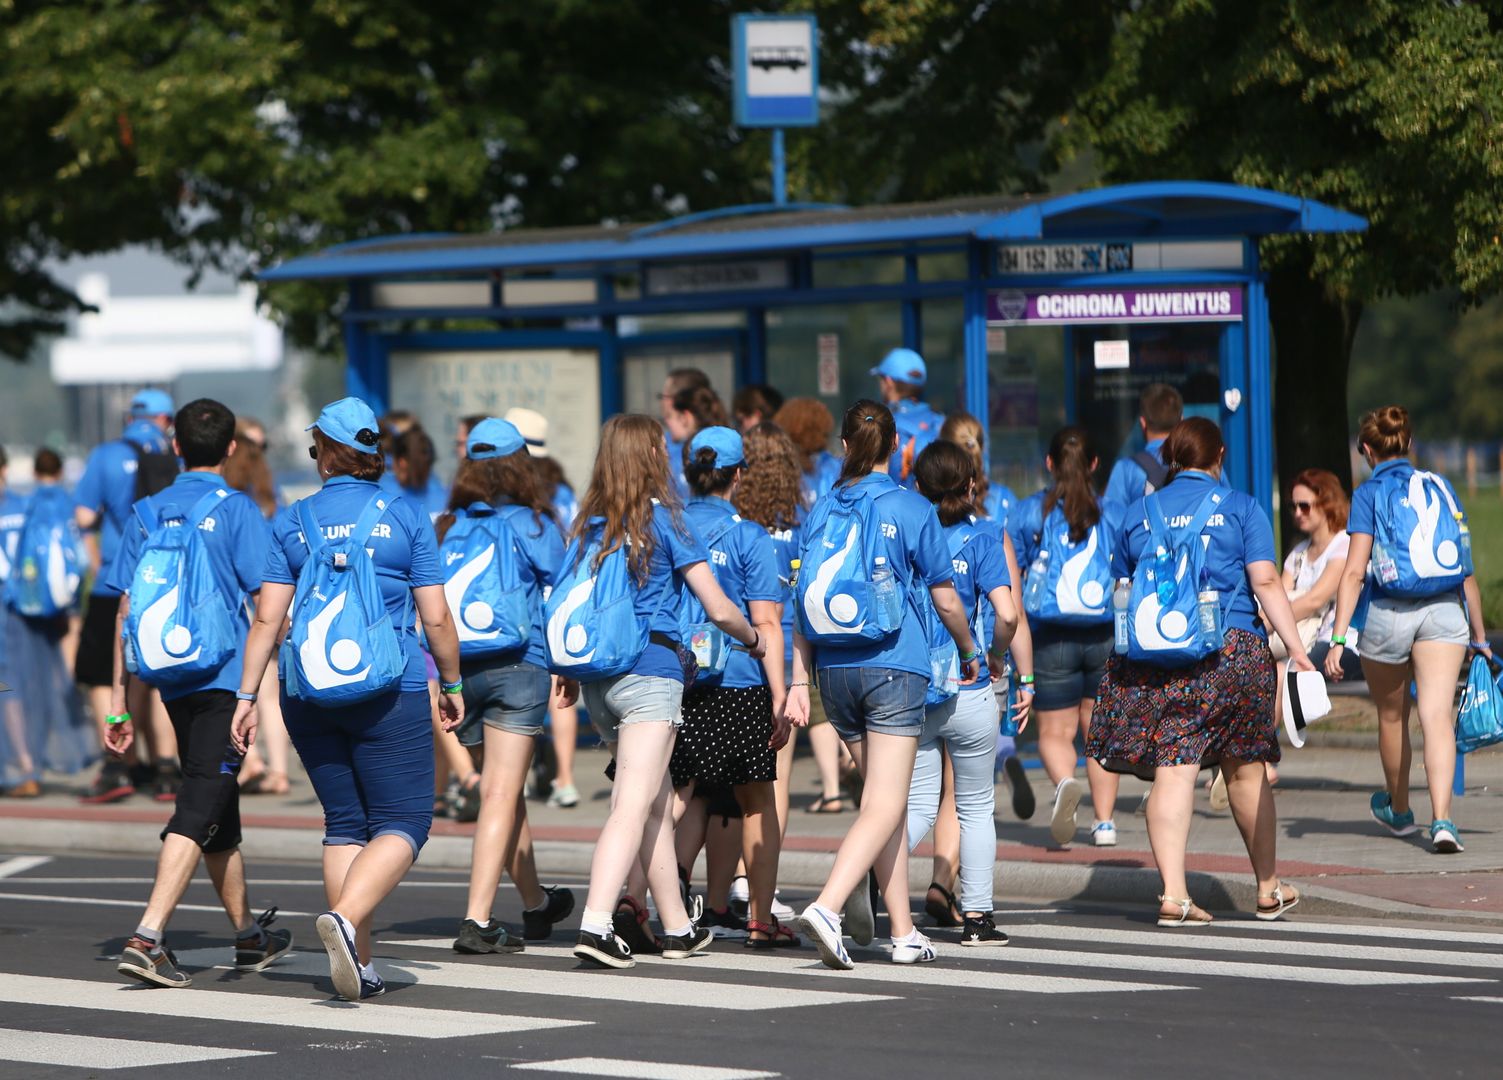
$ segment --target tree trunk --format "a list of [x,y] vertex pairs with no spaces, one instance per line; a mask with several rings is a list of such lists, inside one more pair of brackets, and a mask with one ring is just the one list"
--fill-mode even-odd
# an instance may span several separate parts
[[1352,486],[1350,447],[1352,435],[1347,407],[1347,379],[1352,348],[1363,305],[1337,298],[1325,285],[1311,278],[1308,261],[1271,272],[1268,283],[1269,312],[1276,358],[1274,408],[1275,442],[1281,506],[1280,524],[1286,550],[1298,537],[1288,496],[1294,477],[1304,468],[1324,468],[1334,473],[1349,492]]

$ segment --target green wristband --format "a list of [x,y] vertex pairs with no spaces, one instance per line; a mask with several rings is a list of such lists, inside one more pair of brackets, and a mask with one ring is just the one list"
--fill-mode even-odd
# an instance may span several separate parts
[[441,692],[447,695],[457,695],[462,693],[462,680],[451,683],[441,683]]
[[1345,646],[1347,643],[1347,638],[1343,635],[1333,635],[1330,640],[1330,644],[1333,646]]
[[106,723],[111,726],[129,722],[133,719],[128,711],[124,713],[115,715],[110,715],[106,717]]

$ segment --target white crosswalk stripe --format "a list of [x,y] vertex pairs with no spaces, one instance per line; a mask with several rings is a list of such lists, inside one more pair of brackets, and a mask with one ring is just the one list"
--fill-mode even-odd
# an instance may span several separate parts
[[741,1069],[588,1057],[518,1063],[511,1067],[516,1069],[627,1080],[765,1080],[776,1077],[778,1073]]
[[149,1066],[160,1066],[263,1056],[269,1056],[272,1052],[85,1036],[47,1032],[26,1031],[6,1028],[0,1030],[0,1061],[44,1065],[63,1065],[96,1070],[111,1070]]

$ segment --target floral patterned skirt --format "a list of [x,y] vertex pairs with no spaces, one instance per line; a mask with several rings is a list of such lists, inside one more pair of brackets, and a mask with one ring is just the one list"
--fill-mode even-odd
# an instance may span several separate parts
[[1114,654],[1108,661],[1089,729],[1086,754],[1113,772],[1131,773],[1151,781],[1156,767],[1189,764],[1212,767],[1225,757],[1248,761],[1279,762],[1281,756],[1274,713],[1276,672],[1266,639],[1248,631],[1229,629],[1222,651],[1188,668],[1164,669],[1131,661]]

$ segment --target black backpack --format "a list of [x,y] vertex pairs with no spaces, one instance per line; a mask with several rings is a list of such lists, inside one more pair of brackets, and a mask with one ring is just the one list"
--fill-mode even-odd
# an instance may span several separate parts
[[1144,494],[1150,494],[1163,487],[1168,475],[1168,467],[1163,463],[1158,454],[1147,450],[1142,450],[1133,455],[1132,460],[1143,469],[1147,477]]
[[180,471],[178,457],[170,452],[161,452],[145,449],[134,443],[129,443],[136,455],[135,490],[134,495],[136,501],[159,492],[171,485]]

